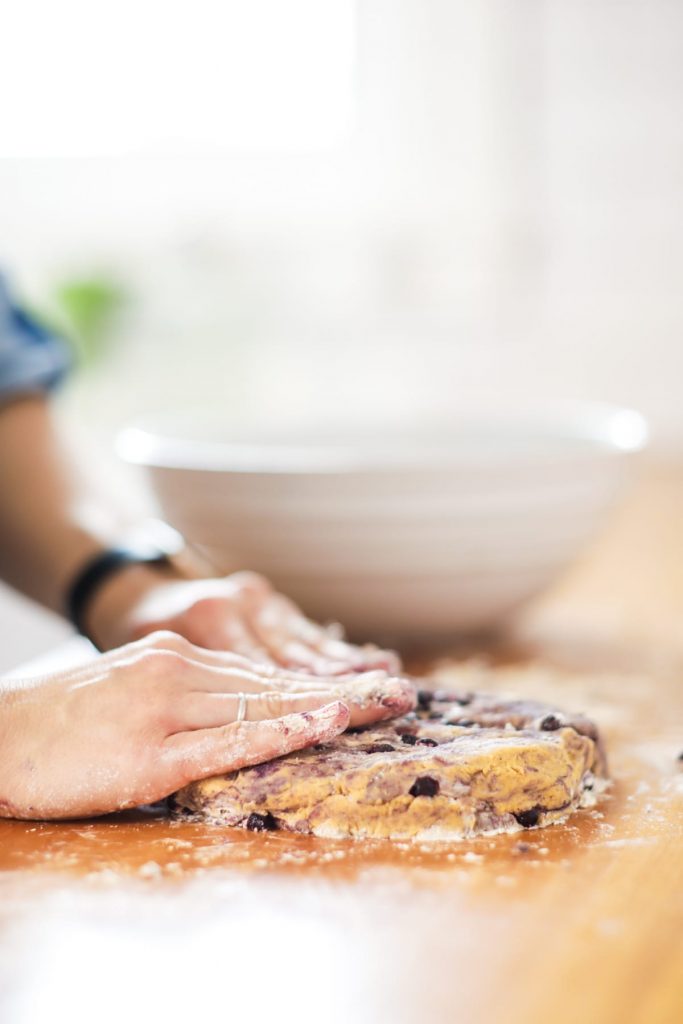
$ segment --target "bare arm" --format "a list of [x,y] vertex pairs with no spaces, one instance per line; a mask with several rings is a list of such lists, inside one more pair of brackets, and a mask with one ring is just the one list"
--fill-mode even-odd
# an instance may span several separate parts
[[[66,590],[79,568],[97,553],[112,543],[120,526],[114,511],[106,511],[59,438],[47,400],[34,396],[18,399],[0,408],[0,576],[16,588],[53,610],[63,613]],[[143,568],[139,570],[141,578],[159,579]]]

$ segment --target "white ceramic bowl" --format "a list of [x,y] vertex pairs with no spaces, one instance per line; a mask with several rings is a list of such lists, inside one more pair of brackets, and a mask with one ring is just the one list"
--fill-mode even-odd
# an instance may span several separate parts
[[628,456],[643,447],[648,430],[642,417],[631,410],[575,403],[549,410],[476,413],[420,428],[341,430],[298,435],[272,431],[241,430],[239,437],[206,416],[159,417],[123,431],[117,447],[124,458],[145,467],[164,516],[222,572],[248,567],[262,572],[318,619],[341,621],[355,637],[424,638],[493,627],[546,585],[575,557],[621,489]]

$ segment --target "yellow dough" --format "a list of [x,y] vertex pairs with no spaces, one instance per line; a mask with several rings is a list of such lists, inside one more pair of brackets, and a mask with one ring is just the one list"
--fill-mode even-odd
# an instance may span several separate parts
[[595,725],[581,717],[570,718],[534,702],[502,702],[490,697],[422,692],[417,712],[372,728],[344,733],[333,742],[226,775],[194,783],[175,795],[176,806],[217,822],[256,830],[283,829],[322,836],[388,839],[448,840],[488,833],[547,825],[564,819],[573,809],[592,804],[605,784],[605,763]]

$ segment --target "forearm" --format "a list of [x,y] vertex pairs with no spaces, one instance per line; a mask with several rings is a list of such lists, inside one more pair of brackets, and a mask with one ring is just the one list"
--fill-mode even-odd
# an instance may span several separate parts
[[84,490],[57,436],[47,402],[39,397],[26,397],[0,408],[0,479],[2,483],[2,499],[0,503],[0,574],[10,584],[54,610],[62,611],[65,588],[75,570],[98,550],[106,539],[107,525],[89,522]]
[[[39,397],[28,397],[0,407],[0,485],[2,489],[0,504],[0,576],[19,590],[57,612],[64,612],[66,592],[77,572],[96,554],[117,541],[125,516],[95,493],[93,486],[79,471],[75,456],[68,452],[57,431],[47,401]],[[153,579],[153,570],[135,567],[121,575],[127,576],[126,586],[135,591]]]

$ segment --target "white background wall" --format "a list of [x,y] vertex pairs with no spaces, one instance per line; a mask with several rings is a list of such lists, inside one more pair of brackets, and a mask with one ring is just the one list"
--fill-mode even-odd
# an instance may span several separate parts
[[[65,414],[108,443],[117,425],[138,411],[215,403],[237,418],[258,407],[277,418],[353,414],[365,409],[451,408],[470,395],[592,397],[638,405],[652,418],[658,445],[683,446],[683,5],[676,0],[358,0],[321,4],[291,3],[285,22],[272,0],[246,5],[203,1],[192,14],[147,0],[136,32],[151,35],[135,59],[122,52],[135,11],[121,7],[115,45],[96,61],[91,25],[76,33],[57,18],[41,59],[77,67],[68,79],[69,116],[59,102],[59,69],[37,89],[12,72],[13,128],[0,136],[0,262],[11,268],[32,300],[47,302],[54,283],[71,274],[103,269],[121,280],[133,298],[106,360],[73,382],[61,400]],[[97,113],[98,86],[112,127],[109,140]],[[23,75],[40,75],[40,61],[19,65]],[[22,93],[30,99],[30,122],[22,111]],[[110,31],[99,25],[98,46]],[[6,639],[4,661],[15,655]],[[57,159],[58,150],[82,155]]]

